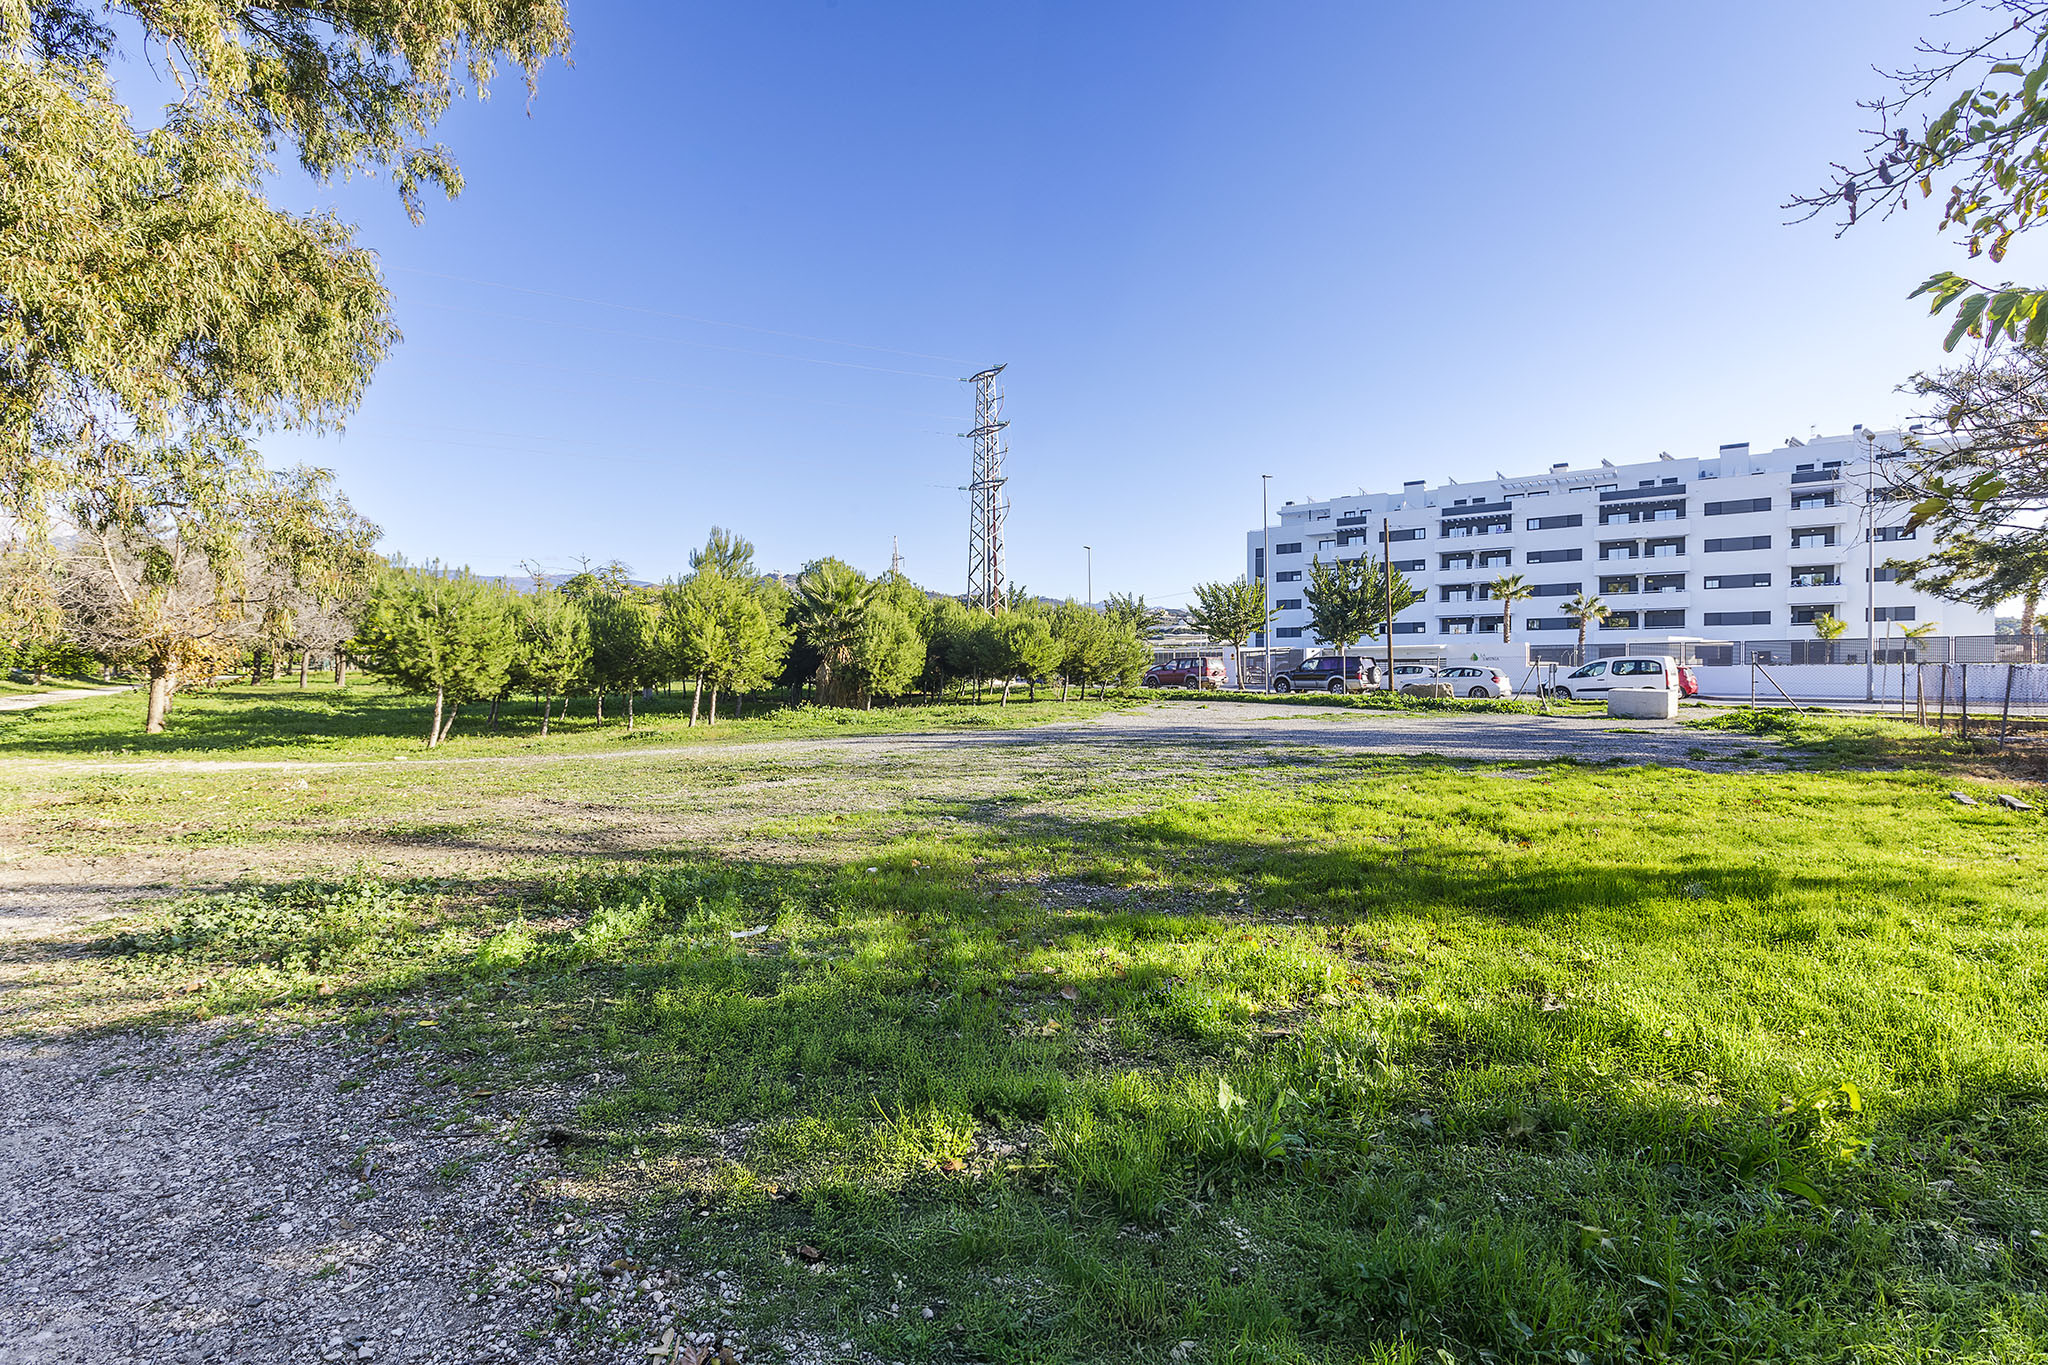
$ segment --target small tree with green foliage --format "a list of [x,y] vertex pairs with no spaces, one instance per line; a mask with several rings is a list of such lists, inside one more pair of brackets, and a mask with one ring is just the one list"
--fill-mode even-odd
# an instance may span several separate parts
[[1265,586],[1240,577],[1232,583],[1212,582],[1197,584],[1194,589],[1195,603],[1188,613],[1188,624],[1213,643],[1230,645],[1237,662],[1241,684],[1243,679],[1243,656],[1246,642],[1268,625]]
[[1048,622],[1036,611],[1020,610],[1007,613],[994,623],[995,661],[1002,684],[1002,704],[1006,705],[1014,679],[1024,677],[1034,700],[1036,680],[1050,674],[1057,668],[1062,653],[1053,636]]
[[374,670],[408,691],[433,694],[435,701],[427,742],[432,749],[448,738],[463,703],[498,695],[505,685],[517,644],[517,624],[509,593],[464,571],[450,574],[431,566],[424,569],[392,568],[383,575],[369,596],[359,638]]
[[543,590],[518,599],[518,647],[511,685],[535,693],[541,700],[541,735],[548,735],[554,700],[560,698],[565,709],[568,695],[588,685],[591,651],[588,617],[581,604],[555,590]]

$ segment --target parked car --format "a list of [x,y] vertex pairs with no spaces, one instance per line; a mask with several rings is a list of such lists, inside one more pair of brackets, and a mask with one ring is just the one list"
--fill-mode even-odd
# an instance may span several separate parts
[[1433,680],[1450,684],[1453,695],[1474,698],[1492,698],[1511,699],[1514,695],[1511,683],[1505,674],[1492,666],[1449,666],[1436,670]]
[[1384,676],[1385,670],[1380,670],[1383,675],[1377,685],[1383,689],[1398,691],[1407,684],[1432,681],[1439,670],[1435,666],[1417,663],[1395,663],[1390,681]]
[[1681,686],[1679,665],[1669,656],[1623,656],[1589,663],[1562,678],[1552,689],[1552,695],[1564,700],[1604,698],[1612,689],[1651,687],[1677,688]]
[[1212,690],[1223,687],[1227,676],[1225,662],[1221,658],[1189,656],[1156,663],[1144,673],[1142,684],[1146,687],[1175,687]]
[[1295,691],[1360,692],[1377,685],[1377,669],[1370,659],[1354,655],[1341,658],[1335,655],[1309,657],[1293,668],[1275,673],[1270,684],[1270,691],[1284,693]]
[[1697,697],[1700,691],[1698,682],[1691,668],[1680,664],[1677,668],[1677,675],[1682,697],[1687,698]]

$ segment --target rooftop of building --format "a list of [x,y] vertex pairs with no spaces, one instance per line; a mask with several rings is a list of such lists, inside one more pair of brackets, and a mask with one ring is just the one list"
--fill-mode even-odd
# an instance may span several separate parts
[[1515,476],[1497,472],[1493,479],[1430,485],[1424,480],[1406,481],[1398,491],[1359,491],[1331,498],[1308,498],[1284,502],[1276,514],[1282,519],[1310,508],[1388,512],[1423,507],[1467,506],[1555,492],[1589,491],[1635,484],[1690,481],[1792,470],[1808,465],[1860,463],[1872,446],[1891,454],[1901,449],[1903,432],[1856,427],[1846,434],[1786,438],[1785,443],[1759,451],[1748,442],[1722,443],[1712,455],[1679,457],[1664,451],[1648,459],[1620,464],[1604,459],[1593,465],[1554,464],[1544,471]]

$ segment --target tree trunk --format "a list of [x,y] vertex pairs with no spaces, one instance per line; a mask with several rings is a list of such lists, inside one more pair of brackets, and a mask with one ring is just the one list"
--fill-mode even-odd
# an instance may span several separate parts
[[714,683],[710,693],[708,715],[708,725],[715,727],[717,714],[718,688]]
[[541,737],[546,737],[549,732],[549,714],[552,708],[552,699],[544,699],[542,703],[542,722],[540,731]]
[[2042,595],[2041,588],[2037,586],[2024,594],[2021,601],[2021,611],[2018,628],[2025,645],[2025,658],[2027,662],[2035,662],[2035,645],[2033,636],[2040,599]]
[[1061,693],[1060,698],[1062,702],[1068,701],[1069,679],[1068,674],[1062,673],[1061,678]]
[[1012,684],[1013,679],[1005,679],[1003,683],[1000,704],[1006,708]]
[[299,673],[298,686],[304,690],[308,685],[311,663],[311,650],[301,651],[299,666]]
[[428,748],[437,747],[440,737],[445,698],[445,690],[436,688],[434,708],[430,725]]
[[596,693],[595,700],[595,717],[597,724],[602,725],[603,721],[603,711],[602,709],[603,693],[601,689]]
[[495,733],[498,727],[501,698],[494,696],[491,702],[487,726],[488,732]]
[[446,721],[441,730],[437,744],[446,740],[451,732],[459,714],[460,702],[449,705]]
[[334,657],[334,682],[337,687],[342,687],[346,685],[347,656],[345,651],[337,647]]
[[145,731],[148,735],[162,733],[169,708],[171,683],[174,676],[169,670],[154,664],[150,670]]
[[264,659],[263,649],[257,648],[252,651],[252,660],[250,676],[250,682],[251,686],[258,685],[262,682]]
[[634,695],[633,689],[626,688],[623,695],[626,711],[626,728],[629,733],[633,732],[635,728]]
[[270,667],[270,682],[276,682],[281,680],[283,672],[283,655],[277,651],[272,651],[269,657]]
[[703,694],[703,675],[699,674],[696,678],[692,701],[689,725],[693,729],[698,723],[700,705]]

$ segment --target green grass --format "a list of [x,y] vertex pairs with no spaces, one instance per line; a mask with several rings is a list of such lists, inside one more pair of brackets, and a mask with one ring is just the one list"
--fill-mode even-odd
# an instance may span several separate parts
[[[237,758],[375,759],[422,753],[432,702],[371,681],[340,688],[318,681],[302,691],[295,681],[191,690],[179,693],[164,734],[143,734],[146,697],[139,692],[0,714],[0,756],[45,757],[231,756]],[[496,732],[487,730],[488,707],[466,707],[451,738],[435,754],[450,757],[598,751],[608,749],[971,727],[1006,727],[1093,716],[1132,703],[1127,697],[1061,702],[1043,688],[1035,703],[1018,691],[1006,707],[991,693],[984,704],[902,705],[859,711],[787,705],[762,698],[748,699],[735,719],[732,697],[722,698],[719,724],[688,727],[690,697],[682,692],[636,704],[635,729],[626,730],[624,706],[616,695],[607,699],[604,722],[597,722],[592,698],[574,698],[567,720],[558,715],[542,738],[538,708],[529,698],[505,702]]]
[[2048,1354],[2048,904],[2040,816],[1950,803],[1933,771],[1732,773],[1294,756],[1287,765],[1069,785],[1022,776],[1002,803],[910,796],[895,818],[785,817],[777,847],[816,851],[563,866],[531,878],[348,879],[260,885],[171,903],[37,958],[0,1018],[15,1028],[52,1029],[112,998],[152,1026],[204,1015],[347,1014],[364,1033],[432,1047],[461,1092],[593,1071],[609,1078],[574,1121],[602,1141],[576,1155],[595,1200],[631,1220],[644,1257],[735,1271],[755,1326],[812,1325],[901,1361],[1161,1361],[1186,1340],[1207,1360],[1240,1362],[1473,1361],[2018,1361]]
[[1877,768],[1912,768],[2040,778],[2045,773],[2039,744],[2003,746],[1990,726],[1967,737],[1884,716],[1810,708],[1805,711],[1738,708],[1688,721],[1695,728],[1759,735],[1802,750],[1808,765],[1847,769]]

